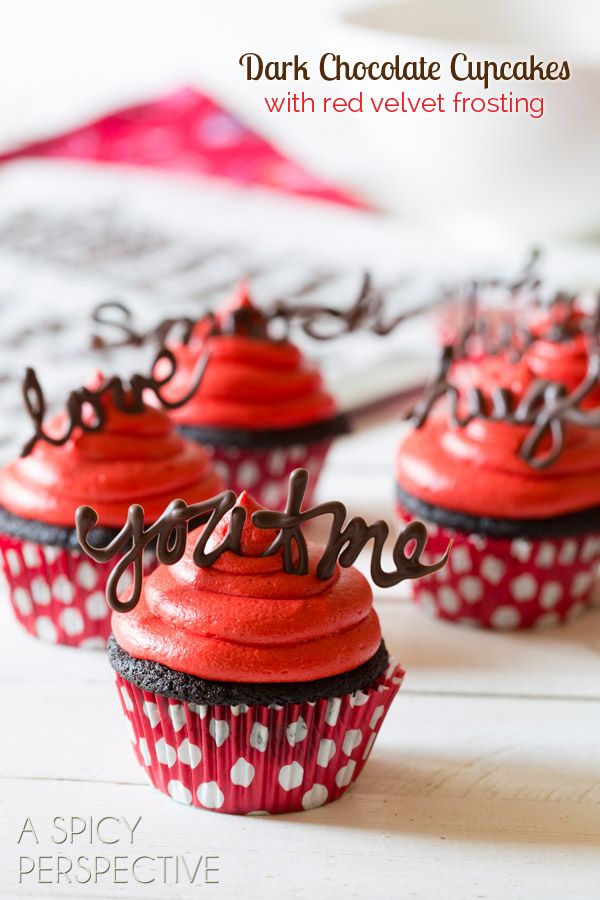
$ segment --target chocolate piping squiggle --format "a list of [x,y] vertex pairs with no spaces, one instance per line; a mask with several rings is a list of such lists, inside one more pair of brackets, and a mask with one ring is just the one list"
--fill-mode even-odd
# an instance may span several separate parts
[[[24,403],[35,428],[34,434],[22,449],[21,456],[27,456],[40,439],[54,446],[62,446],[68,441],[77,426],[87,433],[100,431],[106,422],[106,414],[102,401],[103,397],[109,395],[117,409],[128,414],[141,413],[147,408],[143,398],[144,392],[150,389],[165,409],[176,409],[188,402],[198,389],[209,361],[209,356],[205,355],[200,359],[192,380],[192,387],[178,400],[169,400],[163,396],[162,390],[174,377],[176,370],[176,360],[174,355],[167,347],[162,347],[156,356],[149,375],[134,374],[126,385],[117,375],[107,379],[95,390],[84,387],[71,391],[66,402],[68,421],[65,432],[59,436],[53,436],[44,431],[43,424],[47,409],[45,397],[35,372],[32,368],[27,368],[22,387]],[[168,362],[169,367],[164,376],[158,378],[153,374],[156,367],[162,361]],[[83,413],[87,409],[92,411],[92,418],[87,420]]]
[[[209,567],[226,551],[242,556],[241,543],[242,531],[246,518],[246,509],[235,506],[236,499],[233,491],[225,491],[213,498],[190,505],[179,499],[172,501],[157,521],[144,530],[144,512],[140,505],[132,505],[129,509],[127,521],[117,536],[104,547],[95,546],[88,538],[98,523],[98,514],[89,506],[80,506],[76,513],[76,526],[79,543],[85,553],[98,562],[104,563],[120,556],[107,582],[106,594],[109,605],[117,612],[127,612],[135,608],[141,597],[144,549],[156,540],[156,557],[161,564],[172,565],[183,557],[190,523],[202,516],[210,515],[194,547],[193,562],[200,568]],[[432,574],[444,566],[448,558],[450,545],[441,559],[429,566],[419,561],[427,540],[427,531],[424,524],[416,521],[409,524],[396,539],[392,553],[395,568],[387,573],[381,566],[382,553],[390,528],[382,519],[369,525],[360,517],[353,517],[344,528],[347,512],[346,507],[339,501],[322,504],[311,509],[300,512],[308,481],[307,470],[297,469],[290,476],[287,506],[284,512],[260,510],[252,514],[252,525],[262,529],[279,529],[277,537],[262,555],[273,556],[282,546],[284,570],[289,574],[304,575],[308,574],[308,550],[301,528],[305,522],[322,515],[332,515],[333,519],[327,543],[316,569],[317,577],[326,580],[332,576],[337,561],[343,568],[352,566],[361,550],[372,539],[371,578],[379,587],[390,587],[407,578],[413,579]],[[219,522],[231,509],[231,517],[225,537],[210,552],[206,552],[206,546]],[[118,598],[118,582],[130,565],[134,565],[132,595],[124,602]],[[407,557],[404,550],[413,541],[415,546]]]
[[[455,358],[455,348],[449,344],[443,348],[438,374],[421,399],[407,417],[418,428],[424,424],[436,403],[443,396],[448,395],[450,423],[452,427],[464,427],[476,419],[520,425],[532,425],[531,429],[519,449],[519,457],[533,467],[540,469],[549,466],[559,457],[564,445],[564,427],[567,422],[589,428],[600,428],[600,408],[589,411],[579,409],[579,404],[598,386],[600,375],[600,349],[595,343],[590,349],[586,377],[571,393],[560,382],[538,379],[533,381],[520,400],[507,388],[495,388],[487,399],[481,389],[473,387],[466,391],[466,402],[467,410],[462,416],[459,412],[460,391],[447,377]],[[542,456],[537,453],[540,444],[545,435],[550,435],[551,443],[549,451]]]

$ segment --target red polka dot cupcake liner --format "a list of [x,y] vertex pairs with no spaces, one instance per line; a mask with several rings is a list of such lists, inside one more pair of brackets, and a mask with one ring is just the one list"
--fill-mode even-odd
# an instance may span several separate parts
[[281,706],[205,705],[182,702],[140,689],[117,674],[116,683],[138,762],[156,788],[180,803],[223,813],[238,814],[277,814],[312,809],[339,798],[357,778],[365,765],[388,709],[401,684],[404,673],[396,663],[391,661],[387,671],[367,688],[340,697]]
[[[422,562],[430,563],[444,553],[450,539],[453,543],[448,564],[438,572],[414,582],[412,586],[414,599],[422,610],[432,616],[449,621],[504,630],[553,626],[577,617],[588,605],[600,559],[600,532],[560,538],[536,539],[520,538],[508,539],[491,537],[478,533],[469,534],[426,522],[429,535],[427,549],[422,555]],[[402,507],[398,507],[398,514],[402,524],[416,518]]]
[[309,484],[304,501],[306,506],[311,505],[314,491],[331,444],[331,439],[308,444],[294,444],[286,447],[266,448],[245,448],[207,445],[213,454],[213,466],[223,479],[227,487],[231,489],[238,495],[245,490],[250,491],[258,503],[269,508],[282,508],[285,504],[288,491],[289,475],[297,468],[305,468],[309,474]]
[[[0,561],[8,586],[8,594],[16,618],[31,635],[51,643],[86,648],[105,648],[110,632],[110,611],[105,598],[106,583],[114,566],[96,563],[79,551],[24,540],[0,533]],[[149,574],[157,564],[152,556],[143,562],[145,573]],[[125,588],[129,572],[120,581]]]

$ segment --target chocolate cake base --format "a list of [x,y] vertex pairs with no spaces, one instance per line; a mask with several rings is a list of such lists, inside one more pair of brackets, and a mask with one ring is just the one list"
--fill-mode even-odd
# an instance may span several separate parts
[[598,506],[564,515],[539,519],[513,519],[475,516],[431,504],[408,493],[397,485],[396,489],[398,502],[409,512],[417,517],[452,530],[468,533],[477,533],[498,539],[528,538],[537,539],[566,537],[593,532],[600,530],[600,506]]
[[174,670],[159,663],[135,658],[120,647],[112,635],[108,644],[109,659],[114,669],[126,680],[143,690],[186,702],[207,705],[285,705],[291,703],[314,702],[320,699],[341,696],[367,687],[388,669],[389,656],[383,640],[374,655],[365,663],[346,673],[306,682],[276,683],[254,683],[226,682],[206,680]]
[[[75,527],[62,526],[46,523],[42,521],[20,517],[0,506],[0,532],[24,540],[39,544],[55,546],[71,550],[81,550],[78,540]],[[103,546],[111,541],[118,533],[119,529],[100,526],[93,530],[89,542]]]
[[331,419],[296,428],[263,430],[252,430],[220,428],[178,424],[177,429],[183,436],[201,444],[262,449],[291,446],[297,444],[311,444],[350,432],[349,421],[345,415],[341,414]]
[[[16,515],[0,506],[0,532],[19,539],[39,544],[83,552],[79,544],[75,527],[60,526],[33,519],[27,519]],[[115,538],[121,529],[103,526],[97,526],[91,533],[88,539],[92,545],[103,547]],[[189,531],[192,531],[208,520],[209,514],[205,514],[194,519],[189,523]],[[147,527],[152,523],[148,522],[144,525]],[[153,541],[148,546],[152,549]]]

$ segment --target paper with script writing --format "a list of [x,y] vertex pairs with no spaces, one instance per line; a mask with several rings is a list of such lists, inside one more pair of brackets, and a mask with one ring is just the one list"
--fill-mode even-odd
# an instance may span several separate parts
[[[134,312],[135,324],[146,330],[167,316],[198,316],[224,299],[240,277],[246,274],[259,304],[294,297],[339,308],[349,305],[358,294],[363,270],[369,267],[377,284],[384,288],[390,318],[433,295],[432,285],[407,280],[416,251],[401,230],[380,218],[315,202],[283,198],[267,191],[233,188],[224,184],[142,174],[130,170],[51,162],[28,162],[6,166],[0,185],[0,459],[6,459],[28,435],[19,386],[25,366],[34,365],[49,398],[59,403],[96,370],[123,375],[146,368],[156,346],[91,351],[91,311],[100,301],[123,300]],[[361,331],[334,341],[311,341],[298,330],[291,333],[306,353],[319,361],[330,385],[344,408],[352,408],[422,382],[434,362],[427,324],[422,317],[382,338]],[[101,333],[109,339],[116,333],[104,325]]]

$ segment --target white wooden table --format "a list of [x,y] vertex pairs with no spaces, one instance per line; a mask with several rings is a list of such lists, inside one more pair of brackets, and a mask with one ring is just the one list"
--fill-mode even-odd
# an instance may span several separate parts
[[[30,639],[13,622],[3,602],[0,632],[0,688],[2,720],[0,897],[120,897],[319,898],[323,897],[520,898],[598,898],[600,887],[600,607],[566,627],[528,635],[493,634],[432,622],[415,610],[403,590],[378,592],[376,603],[389,649],[407,667],[406,681],[390,711],[365,772],[341,800],[317,810],[279,817],[231,817],[180,806],[150,787],[138,769],[128,739],[104,654],[55,648]],[[217,855],[218,884],[180,885],[67,885],[17,884],[19,855],[58,854]],[[338,443],[323,479],[321,497],[342,497],[352,511],[370,517],[391,515],[391,462],[399,426],[386,425]],[[54,816],[125,816],[131,823],[142,817],[133,846],[79,843],[62,850],[48,842]],[[18,846],[18,836],[28,815],[35,824],[39,846],[26,836]]]

